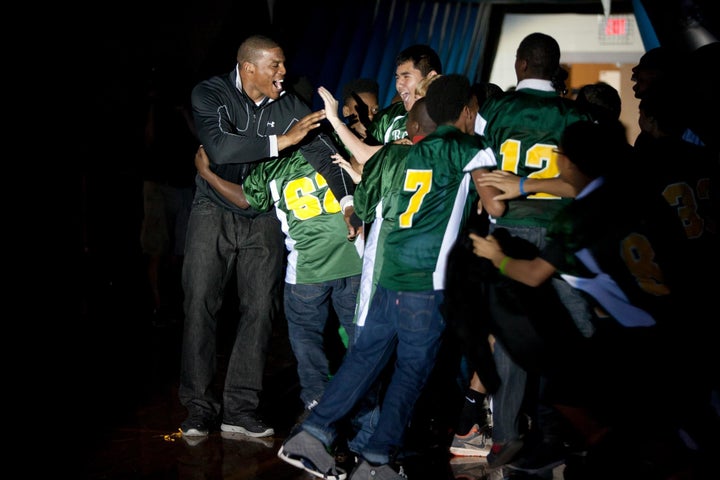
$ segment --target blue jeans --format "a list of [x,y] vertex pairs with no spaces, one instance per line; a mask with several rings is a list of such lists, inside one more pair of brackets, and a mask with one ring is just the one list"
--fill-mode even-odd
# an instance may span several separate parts
[[[214,419],[222,412],[223,420],[231,422],[240,415],[254,412],[258,408],[265,364],[272,330],[273,313],[278,312],[284,250],[282,230],[273,210],[252,218],[233,213],[200,196],[195,198],[189,220],[182,275],[185,317],[182,346],[179,397],[182,404],[191,412],[205,416],[209,420]],[[235,337],[229,357],[221,405],[212,387],[217,368],[217,315],[222,305],[227,283],[236,274],[239,319]]]
[[[493,354],[498,374],[501,379],[501,383],[497,391],[492,395],[493,441],[497,443],[502,443],[516,439],[520,436],[519,425],[519,416],[523,401],[528,375],[510,356],[500,343],[496,341]],[[593,330],[591,309],[587,302],[578,291],[561,279],[552,278],[551,281],[561,301],[572,317],[579,330],[586,336],[590,336]],[[490,234],[497,228],[505,228],[511,235],[522,238],[542,249],[546,241],[546,229],[541,227],[522,227],[500,226],[490,224]],[[542,420],[550,418],[550,414],[546,411],[544,406],[540,406]],[[541,430],[544,425],[538,425]]]
[[432,370],[446,324],[440,310],[444,297],[443,291],[402,292],[389,291],[378,284],[364,328],[327,387],[319,405],[314,408],[303,425],[303,429],[314,435],[329,447],[337,437],[336,423],[348,415],[373,385],[394,352],[398,353],[395,368],[385,393],[377,426],[360,454],[367,460],[374,463],[388,463],[402,444],[405,430],[416,402]]
[[285,316],[288,322],[288,333],[292,349],[297,362],[297,371],[301,388],[300,397],[306,407],[314,401],[320,399],[330,378],[329,362],[324,347],[325,327],[331,308],[335,311],[341,326],[345,329],[351,344],[354,337],[354,315],[360,280],[360,274],[354,276],[313,284],[285,284],[284,302],[285,306]]

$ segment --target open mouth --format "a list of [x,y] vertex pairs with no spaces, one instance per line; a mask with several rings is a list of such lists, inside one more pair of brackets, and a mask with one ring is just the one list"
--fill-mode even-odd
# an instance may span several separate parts
[[273,80],[273,85],[278,92],[282,91],[283,89],[283,84],[284,80],[282,79],[280,80]]

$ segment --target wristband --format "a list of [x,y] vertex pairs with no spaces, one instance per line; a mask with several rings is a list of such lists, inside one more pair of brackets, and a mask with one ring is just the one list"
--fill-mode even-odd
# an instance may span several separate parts
[[341,210],[344,215],[347,207],[354,206],[353,197],[352,195],[347,195],[341,199],[339,203],[340,203]]
[[521,196],[525,196],[528,194],[527,193],[524,189],[524,184],[527,179],[527,177],[521,177],[519,183],[519,192]]
[[498,268],[500,273],[505,276],[507,276],[505,269],[510,259],[510,257],[509,256],[505,256],[500,263]]

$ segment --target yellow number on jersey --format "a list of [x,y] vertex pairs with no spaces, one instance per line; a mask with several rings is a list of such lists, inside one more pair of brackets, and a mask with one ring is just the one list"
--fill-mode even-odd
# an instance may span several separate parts
[[655,256],[655,252],[646,236],[634,233],[623,239],[621,246],[621,251],[622,257],[629,270],[636,280],[641,289],[650,294],[658,296],[662,295],[666,295],[670,293],[669,288],[664,283],[664,279],[662,271],[654,260]]
[[412,196],[407,207],[406,211],[399,215],[399,224],[400,228],[411,228],[414,214],[418,212],[425,196],[431,189],[433,173],[432,170],[417,170],[409,169],[406,174],[405,181],[403,186],[405,191],[412,191],[416,192]]
[[[540,179],[557,177],[559,173],[557,165],[557,156],[553,151],[556,147],[555,145],[543,144],[535,144],[527,150],[524,161],[524,165],[537,170],[528,175],[529,178],[535,178]],[[517,140],[509,139],[501,145],[500,152],[502,156],[501,169],[518,174],[519,170],[521,146],[521,142]],[[529,194],[527,198],[542,198],[547,199],[560,197],[544,193]]]
[[[704,221],[698,214],[698,205],[692,188],[687,183],[676,183],[667,186],[663,192],[664,199],[676,210],[677,214],[683,225],[687,238],[691,239],[699,237],[702,235],[704,228]],[[701,193],[705,184],[702,181],[698,186]],[[703,190],[707,191],[707,187]]]
[[305,220],[320,215],[325,211],[329,213],[336,213],[340,211],[340,205],[330,190],[326,190],[322,203],[316,194],[320,188],[327,185],[326,181],[322,175],[315,173],[315,182],[309,177],[298,178],[287,183],[283,192],[284,199],[289,210],[300,220]]

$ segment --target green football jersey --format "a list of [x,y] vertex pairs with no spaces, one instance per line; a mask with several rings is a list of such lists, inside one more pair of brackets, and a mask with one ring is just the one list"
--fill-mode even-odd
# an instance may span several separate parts
[[252,207],[259,210],[266,210],[274,206],[286,237],[285,242],[288,254],[285,282],[293,284],[317,283],[360,274],[362,266],[361,253],[362,241],[351,242],[347,241],[347,228],[338,202],[324,180],[297,150],[290,156],[258,164],[244,182],[245,195]]
[[387,144],[403,138],[407,136],[406,126],[407,120],[407,112],[404,106],[403,102],[396,102],[376,114],[367,131],[368,135],[373,137],[379,144]]
[[450,125],[440,125],[435,131],[413,146],[409,150],[397,200],[397,216],[387,237],[379,284],[392,291],[420,291],[444,289],[447,256],[472,207],[469,193],[474,187],[470,172],[479,168],[488,168],[492,165],[483,162],[488,158],[480,154],[482,145],[480,137],[469,135]]
[[[480,112],[484,125],[484,130],[477,132],[483,135],[487,153],[494,161],[497,168],[523,177],[540,178],[558,177],[557,155],[552,151],[557,148],[562,134],[566,126],[579,120],[590,119],[587,115],[578,110],[573,100],[561,97],[554,91],[521,88],[515,91],[489,98],[483,105]],[[506,214],[494,219],[498,226],[517,226],[546,227],[555,215],[571,200],[543,193],[539,193],[508,200]]]
[[363,168],[362,181],[357,185],[354,195],[354,204],[355,212],[366,224],[362,277],[356,312],[356,324],[363,326],[369,308],[370,300],[374,293],[382,266],[385,240],[397,216],[397,198],[401,190],[406,158],[411,146],[391,143],[385,145],[367,161]]

